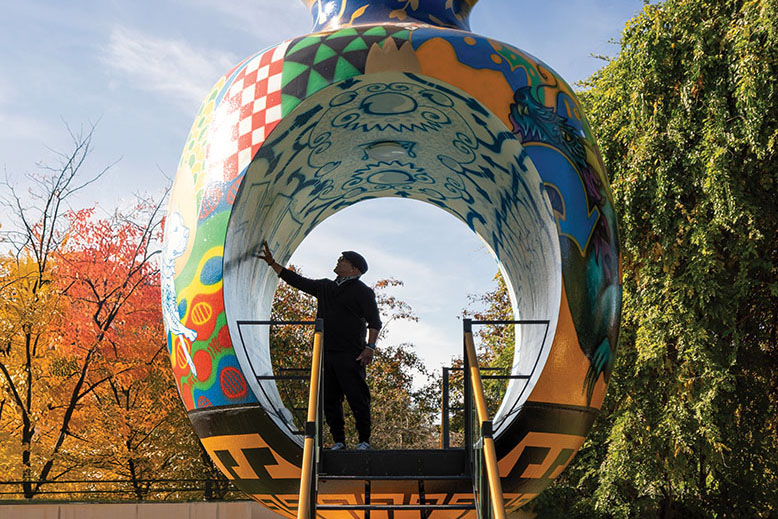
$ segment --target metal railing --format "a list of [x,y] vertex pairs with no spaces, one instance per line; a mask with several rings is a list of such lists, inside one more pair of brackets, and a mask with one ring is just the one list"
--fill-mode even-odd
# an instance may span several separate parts
[[309,519],[315,517],[316,511],[316,499],[319,447],[321,377],[322,373],[323,333],[323,319],[316,319],[315,324],[314,344],[310,375],[310,382],[307,417],[305,425],[305,435],[298,507],[298,519]]
[[[464,404],[456,405],[451,405],[451,376],[452,372],[464,372],[466,368],[454,366],[455,367],[443,367],[441,410],[441,426],[440,443],[441,449],[448,449],[452,448],[451,441],[451,414],[454,412],[461,412],[465,410]],[[495,379],[499,380],[516,379],[528,379],[530,376],[516,375],[496,375],[482,374],[486,372],[504,371],[508,368],[492,367],[486,367],[480,366],[481,376],[482,380],[488,380]]]
[[[464,442],[465,446],[472,443],[472,428],[468,418],[472,411],[470,403],[471,398],[468,378],[463,376],[462,386],[458,386],[462,392],[464,402],[461,402],[457,405],[451,405],[451,398],[452,388],[451,377],[453,373],[466,371],[467,361],[467,355],[463,354],[463,366],[443,367],[442,386],[440,438],[440,445],[442,449],[452,448],[451,441],[451,414],[457,412],[464,412],[463,422]],[[501,373],[495,374],[489,372],[505,372],[510,368],[479,366],[482,380],[498,380],[502,381],[519,380],[529,380],[531,375],[517,375]],[[544,343],[548,329],[549,320],[475,320],[465,319],[470,322],[470,327],[477,325],[546,325],[546,331],[543,338]]]
[[[241,492],[233,486],[228,479],[200,478],[115,479],[61,479],[27,482],[19,480],[0,481],[0,501],[11,503],[35,502],[39,500],[50,501],[65,499],[69,501],[76,499],[89,501],[93,500],[124,501],[136,502],[140,500],[152,502],[164,501],[172,497],[179,499],[192,499],[221,500],[228,494],[233,495],[232,499],[240,498]],[[34,491],[33,500],[25,496],[24,484],[31,485],[38,488]]]
[[[296,434],[304,434],[303,454],[298,505],[298,519],[309,519],[315,517],[316,509],[319,452],[321,447],[320,421],[321,409],[323,338],[324,321],[320,317],[314,321],[239,321],[237,325],[242,339],[241,325],[283,326],[288,325],[314,325],[314,343],[309,376],[302,374],[280,374],[256,376],[257,380],[310,380],[306,418],[303,431],[292,431]],[[299,368],[285,368],[278,370],[285,373],[301,372],[306,370]],[[297,407],[292,411],[299,411]]]
[[467,450],[471,453],[473,461],[473,475],[474,491],[479,517],[484,518],[505,519],[506,515],[501,483],[497,463],[496,451],[492,434],[492,423],[488,412],[481,375],[475,349],[472,331],[473,321],[467,318],[463,322],[464,330],[465,368],[467,382],[465,386],[466,391],[466,418],[471,416],[475,406],[478,428],[473,427],[471,433],[478,434],[479,438],[475,440],[471,437],[466,445]]
[[[255,379],[260,383],[260,389],[263,390],[262,383],[266,381],[276,382],[275,387],[281,400],[274,404],[273,398],[268,398],[268,403],[276,416],[286,421],[285,414],[283,408],[291,412],[293,420],[287,423],[290,432],[295,435],[304,437],[304,426],[307,409],[307,400],[304,405],[294,405],[300,403],[301,398],[298,398],[297,391],[307,391],[307,387],[295,385],[291,387],[285,383],[297,381],[301,383],[308,382],[310,377],[309,368],[274,366],[272,368],[272,374],[255,375]],[[288,321],[274,320],[238,320],[237,325],[239,336],[242,343],[247,344],[244,335],[245,327],[252,326],[266,326],[271,328],[270,342],[273,343],[272,326],[315,326],[316,320],[292,320]],[[256,372],[256,368],[252,364],[251,358],[249,355],[249,364],[252,370]]]

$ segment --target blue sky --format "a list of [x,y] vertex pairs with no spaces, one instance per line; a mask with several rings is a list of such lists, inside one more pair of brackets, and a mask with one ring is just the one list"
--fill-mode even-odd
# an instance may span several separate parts
[[[35,171],[35,162],[54,160],[49,149],[68,151],[69,139],[65,124],[75,128],[99,121],[92,155],[86,167],[95,172],[110,163],[120,160],[92,191],[83,194],[77,203],[97,204],[109,210],[135,192],[159,194],[174,175],[178,159],[199,103],[214,82],[244,57],[283,40],[309,32],[312,20],[301,2],[293,0],[180,0],[136,1],[102,0],[61,2],[28,0],[6,2],[0,27],[0,165],[11,182],[23,184],[23,174]],[[412,342],[431,368],[436,368],[461,350],[461,324],[456,318],[467,304],[467,294],[489,291],[497,266],[478,238],[462,224],[440,210],[410,201],[378,200],[356,205],[328,219],[307,238],[291,259],[312,277],[328,277],[341,250],[354,249],[364,253],[371,265],[367,283],[386,277],[402,279],[407,285],[395,293],[414,306],[421,322],[390,325],[389,342]],[[513,0],[481,0],[470,17],[473,31],[512,44],[542,59],[571,83],[587,78],[604,63],[590,55],[615,55],[618,47],[610,42],[618,39],[626,21],[642,9],[643,0],[576,0],[536,2]]]

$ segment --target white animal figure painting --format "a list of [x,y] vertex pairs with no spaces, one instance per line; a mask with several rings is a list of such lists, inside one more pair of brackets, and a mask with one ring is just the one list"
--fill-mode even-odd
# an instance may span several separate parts
[[163,317],[166,329],[173,335],[173,347],[175,347],[175,339],[178,338],[187,362],[193,374],[197,376],[196,368],[190,355],[189,346],[197,337],[197,332],[185,326],[179,318],[178,308],[174,283],[175,269],[175,259],[183,255],[185,251],[189,236],[189,230],[184,224],[183,217],[177,212],[173,212],[169,217],[166,223],[165,234],[165,243],[163,251],[163,263],[161,268],[162,302]]

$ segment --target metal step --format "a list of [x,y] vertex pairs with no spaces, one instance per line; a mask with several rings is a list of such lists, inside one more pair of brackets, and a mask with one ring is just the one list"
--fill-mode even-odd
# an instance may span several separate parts
[[356,451],[347,450],[331,451],[325,450],[321,451],[318,479],[361,480],[465,480],[471,477],[466,470],[466,457],[464,449],[448,449],[446,450],[378,450]]

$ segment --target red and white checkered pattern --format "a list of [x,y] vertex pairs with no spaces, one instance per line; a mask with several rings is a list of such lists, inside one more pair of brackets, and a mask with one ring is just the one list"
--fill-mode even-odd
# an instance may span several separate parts
[[278,46],[250,59],[237,76],[219,105],[214,116],[208,141],[208,157],[206,161],[209,177],[215,178],[219,169],[222,171],[222,180],[229,182],[247,167],[260,146],[282,117],[281,90],[283,60],[289,42],[284,42]]

